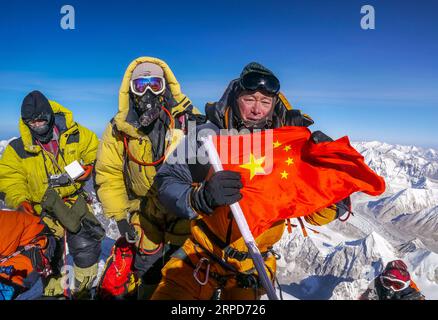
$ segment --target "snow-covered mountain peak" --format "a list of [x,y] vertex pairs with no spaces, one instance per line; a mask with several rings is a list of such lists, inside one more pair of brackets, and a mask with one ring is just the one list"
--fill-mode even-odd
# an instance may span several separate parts
[[[438,203],[438,152],[433,149],[426,149],[413,146],[394,145],[377,141],[357,142],[351,144],[364,156],[366,162],[372,169],[385,178],[387,189],[385,193],[379,197],[372,197],[359,193],[353,195],[353,210],[356,214],[346,223],[334,223],[319,228],[320,234],[309,233],[310,242],[289,236],[282,244],[280,250],[283,255],[282,248],[292,248],[291,241],[298,245],[300,252],[306,252],[308,244],[312,259],[302,259],[297,250],[290,262],[278,267],[281,282],[291,285],[283,285],[287,292],[301,299],[356,299],[367,287],[372,280],[380,273],[388,262],[397,259],[401,259],[406,262],[412,277],[428,299],[438,299],[438,293]],[[330,243],[327,238],[336,239]],[[322,237],[326,233],[328,237]]]
[[393,145],[386,143],[375,141],[370,142],[354,142],[352,144],[365,158],[367,164],[380,175],[384,176],[391,189],[398,190],[406,188],[422,188],[427,179],[433,181],[438,179],[438,151],[433,149],[426,149],[413,146]]
[[386,263],[392,260],[396,255],[394,247],[385,239],[380,235],[374,231],[366,237],[362,242],[363,247],[365,256],[366,256],[372,259],[380,258]]
[[426,246],[420,239],[416,238],[408,242],[402,244],[397,248],[400,253],[407,253],[414,252],[420,249],[426,249]]
[[[336,247],[334,252],[326,258],[325,264],[333,266],[339,265],[344,266],[343,271],[338,275],[342,275],[344,278],[349,277],[355,278],[359,273],[353,271],[356,267],[359,271],[362,266],[373,266],[374,272],[379,272],[385,264],[397,258],[397,254],[395,248],[384,238],[381,235],[374,231],[365,237],[365,238],[340,244]],[[349,265],[347,268],[346,264]]]

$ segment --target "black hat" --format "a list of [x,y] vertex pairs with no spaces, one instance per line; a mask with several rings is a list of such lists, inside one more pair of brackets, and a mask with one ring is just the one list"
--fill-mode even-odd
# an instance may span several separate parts
[[254,72],[256,73],[273,76],[275,77],[274,73],[270,70],[262,65],[256,62],[251,62],[244,67],[240,75],[240,78],[243,78],[246,74]]
[[[21,115],[22,119],[29,127],[31,131],[33,137],[44,143],[48,142],[52,137],[54,121],[54,113],[48,100],[41,92],[37,91],[31,91],[23,100],[21,108]],[[32,128],[27,123],[32,120],[46,120],[48,124],[44,126],[37,129]]]
[[53,111],[47,98],[39,91],[33,91],[27,95],[23,100],[21,108],[21,116],[24,121],[35,120],[40,119],[42,115],[53,115]]

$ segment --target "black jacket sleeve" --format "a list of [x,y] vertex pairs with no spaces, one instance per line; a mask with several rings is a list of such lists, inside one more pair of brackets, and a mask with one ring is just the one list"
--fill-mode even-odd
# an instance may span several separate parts
[[198,214],[191,206],[190,195],[194,184],[204,181],[210,168],[206,154],[203,151],[202,143],[196,138],[199,136],[218,133],[219,129],[214,125],[210,123],[197,127],[194,136],[190,134],[183,139],[173,153],[163,164],[158,171],[155,179],[158,189],[159,199],[163,206],[171,213],[179,217],[187,219],[192,219],[196,218]]

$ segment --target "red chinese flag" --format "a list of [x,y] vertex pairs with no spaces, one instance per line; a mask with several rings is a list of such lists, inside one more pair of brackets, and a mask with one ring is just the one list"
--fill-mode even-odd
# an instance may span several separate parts
[[379,176],[365,164],[363,156],[351,146],[347,136],[332,142],[324,142],[316,144],[310,139],[311,132],[306,127],[283,127],[278,129],[261,131],[257,133],[231,136],[215,136],[213,141],[219,154],[224,170],[238,171],[242,174],[243,187],[242,192],[243,198],[239,203],[255,238],[277,221],[300,216],[304,216],[327,207],[359,191],[372,195],[379,195],[385,191],[385,183],[383,178]]

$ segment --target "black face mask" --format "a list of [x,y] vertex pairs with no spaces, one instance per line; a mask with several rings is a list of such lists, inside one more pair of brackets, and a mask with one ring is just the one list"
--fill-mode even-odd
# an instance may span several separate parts
[[161,109],[162,104],[162,100],[161,96],[158,96],[149,91],[147,91],[143,96],[139,96],[131,93],[134,103],[134,108],[136,112],[139,117],[139,122],[142,127],[147,127],[151,125],[159,116]]
[[50,114],[46,114],[48,115],[42,115],[36,118],[36,119],[41,120],[45,120],[46,124],[42,126],[37,127],[33,127],[29,125],[25,120],[25,122],[30,130],[33,137],[35,139],[44,144],[49,142],[53,137],[53,130],[54,120],[52,115]]
[[[46,97],[42,93],[38,91],[31,91],[23,100],[21,111],[21,115],[22,119],[28,127],[34,139],[39,141],[42,143],[46,143],[50,141],[53,136],[53,128],[55,121],[55,116],[50,104]],[[33,120],[43,120],[48,122],[43,126],[36,128],[30,127],[29,122]]]

